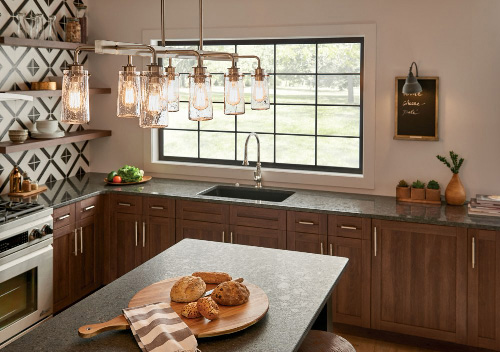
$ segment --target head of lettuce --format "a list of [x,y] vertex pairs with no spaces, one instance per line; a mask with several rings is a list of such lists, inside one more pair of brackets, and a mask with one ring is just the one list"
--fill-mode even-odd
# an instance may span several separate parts
[[129,182],[141,182],[144,174],[144,171],[132,166],[126,165],[125,165],[117,171],[118,176],[122,177],[122,182],[126,183]]

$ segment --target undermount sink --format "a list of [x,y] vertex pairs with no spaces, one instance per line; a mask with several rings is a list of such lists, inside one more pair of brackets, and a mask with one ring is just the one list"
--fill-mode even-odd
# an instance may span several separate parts
[[260,188],[262,189],[246,187],[236,186],[217,185],[199,193],[199,195],[218,197],[227,198],[231,198],[266,201],[273,202],[282,202],[295,193],[294,191],[289,191],[270,189]]

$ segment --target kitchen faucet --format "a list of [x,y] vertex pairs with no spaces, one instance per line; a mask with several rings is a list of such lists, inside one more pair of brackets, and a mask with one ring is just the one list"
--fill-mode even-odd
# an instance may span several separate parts
[[256,188],[262,188],[262,175],[261,171],[260,152],[260,142],[258,136],[255,132],[251,132],[248,136],[245,142],[244,159],[243,164],[241,165],[247,166],[249,165],[248,158],[248,143],[251,136],[255,137],[257,141],[257,158],[256,169],[254,172],[254,177],[253,177],[256,184],[255,185]]

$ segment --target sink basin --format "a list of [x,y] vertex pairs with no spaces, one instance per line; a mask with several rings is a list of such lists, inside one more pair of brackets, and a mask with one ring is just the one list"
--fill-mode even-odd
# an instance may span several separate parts
[[218,197],[229,198],[233,198],[253,200],[257,200],[273,202],[282,202],[295,193],[296,192],[291,191],[287,191],[270,189],[265,188],[261,189],[246,187],[230,186],[221,185],[217,185],[199,193],[199,195]]

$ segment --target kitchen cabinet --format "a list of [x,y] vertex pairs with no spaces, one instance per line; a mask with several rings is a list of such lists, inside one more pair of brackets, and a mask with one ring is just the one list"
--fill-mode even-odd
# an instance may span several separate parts
[[95,216],[98,207],[99,197],[93,197],[78,203],[59,208],[54,210],[54,239],[53,274],[54,278],[53,285],[54,299],[53,297],[54,313],[59,311],[91,293],[101,285],[101,278],[100,245],[98,237],[98,228]]
[[349,262],[332,295],[333,307],[332,317],[334,322],[341,323],[363,327],[370,327],[370,301],[371,285],[370,280],[371,272],[371,238],[370,234],[371,226],[371,219],[346,216],[328,215],[328,254],[348,258]]
[[500,350],[500,249],[499,232],[473,229],[468,229],[468,258],[467,262],[468,280],[468,312],[467,316],[468,330],[468,344],[472,346],[491,349]]
[[304,252],[320,254],[326,254],[328,250],[327,237],[327,215],[315,213],[288,211],[287,214],[287,249]]
[[392,221],[372,220],[374,241],[372,248],[372,294],[371,327],[375,329],[384,330],[457,343],[466,343],[467,335],[467,230],[462,228]]

